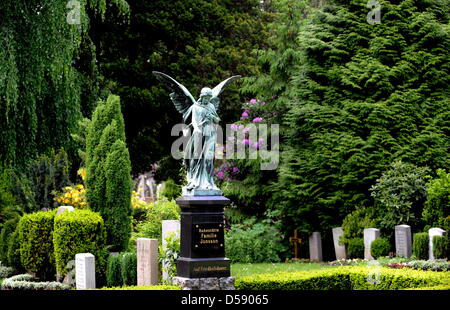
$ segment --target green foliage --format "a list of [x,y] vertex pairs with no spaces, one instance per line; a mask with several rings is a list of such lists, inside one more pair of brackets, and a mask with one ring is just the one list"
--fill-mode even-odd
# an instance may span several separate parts
[[20,260],[23,267],[29,272],[34,272],[38,278],[43,279],[55,278],[55,260],[53,242],[54,218],[57,210],[53,211],[41,211],[30,214],[26,214],[20,218],[17,229],[20,248]]
[[86,187],[86,195],[88,203],[91,209],[100,213],[104,219],[107,233],[107,243],[112,246],[111,250],[119,251],[124,250],[127,246],[131,229],[131,195],[132,183],[130,174],[131,166],[129,155],[125,142],[124,120],[121,111],[120,100],[119,96],[109,95],[105,103],[101,102],[95,110],[91,121],[88,125],[88,131],[86,139],[86,162],[87,166]]
[[150,285],[148,286],[135,286],[115,287],[104,287],[100,289],[102,290],[149,290],[180,290],[182,289],[178,286],[168,285]]
[[383,257],[388,256],[389,253],[391,249],[391,245],[388,239],[384,238],[378,238],[371,242],[371,255],[376,259]]
[[21,246],[18,229],[17,227],[13,234],[9,237],[8,242],[8,248],[7,265],[11,267],[20,272],[25,271],[23,266],[22,265],[20,255],[20,246]]
[[0,261],[4,263],[8,262],[8,246],[9,240],[15,231],[17,226],[18,220],[18,218],[7,221],[4,224],[0,234]]
[[106,243],[106,233],[103,219],[99,214],[88,210],[75,209],[77,210],[70,212],[64,212],[56,216],[54,220],[54,229],[52,242],[54,246],[54,255],[56,263],[56,268],[59,274],[63,275],[67,274],[66,267],[70,261],[74,260],[77,253],[92,253],[95,257],[96,270],[99,283],[104,278],[106,270],[106,264],[107,254],[105,249]]
[[433,236],[432,243],[433,241],[433,254],[436,260],[437,259],[446,259],[450,258],[450,238],[447,236]]
[[367,280],[368,276],[368,271],[367,266],[342,266],[344,267],[331,268],[323,270],[312,270],[300,272],[283,272],[272,274],[260,274],[236,279],[236,289],[241,290],[395,290],[409,288],[443,285],[450,289],[449,279],[447,274],[439,273],[432,273],[424,271],[414,270],[379,268],[378,270],[380,278],[378,284],[373,284]]
[[342,226],[344,232],[343,237],[341,241],[346,244],[351,240],[357,238],[363,238],[363,232],[365,228],[370,228],[375,226],[375,222],[372,218],[374,217],[374,208],[358,208],[350,213],[345,217],[343,221]]
[[21,274],[9,278],[4,280],[1,284],[1,289],[6,290],[34,290],[32,291],[39,290],[69,290],[71,286],[58,282],[39,282],[38,283],[39,279],[29,274]]
[[423,220],[429,225],[433,227],[441,227],[445,226],[445,219],[450,216],[450,173],[446,173],[445,169],[437,169],[437,177],[426,184],[427,199],[423,211]]
[[375,206],[377,210],[377,216],[378,226],[386,232],[391,231],[395,225],[403,224],[407,224],[415,227],[419,227],[422,212],[423,204],[426,198],[426,185],[428,177],[429,169],[425,167],[417,167],[414,165],[396,161],[391,165],[389,170],[385,171],[374,186],[370,189],[375,200]]
[[429,253],[429,238],[428,233],[424,232],[422,233],[415,233],[413,236],[413,255],[418,259],[428,259]]
[[181,194],[181,186],[177,185],[174,181],[173,179],[169,178],[164,182],[164,186],[161,195],[165,197],[169,200],[173,200],[179,198],[179,197]]
[[180,241],[179,232],[177,233],[171,233],[166,237],[165,242],[166,242],[164,246],[162,245],[159,246],[159,263],[160,261],[162,271],[167,273],[168,277],[167,282],[171,283],[172,278],[176,276],[177,259],[178,259],[180,252]]
[[57,206],[54,200],[54,196],[55,192],[66,186],[70,185],[69,176],[69,164],[67,154],[63,148],[57,153],[52,149],[50,155],[42,155],[30,164],[29,169],[29,173],[32,183],[32,191],[34,194],[35,209],[32,211],[37,211],[41,209],[51,209]]
[[363,258],[364,256],[364,242],[363,238],[352,238],[354,239],[349,239],[347,245],[347,249],[349,258]]
[[[12,191],[10,181],[11,181],[10,172],[8,169],[3,169],[0,164],[0,228],[1,224],[17,215],[19,207],[18,208],[18,203]],[[1,245],[0,246],[0,256],[1,254]],[[1,239],[0,243],[1,244]]]
[[282,244],[283,236],[279,231],[276,226],[270,219],[258,220],[254,217],[245,221],[241,224],[232,225],[230,229],[225,232],[225,244],[226,256],[236,263],[249,263],[272,262],[278,262],[281,260],[280,255],[287,248]]
[[130,239],[129,250],[133,252],[136,248],[136,242],[137,238],[151,238],[161,240],[162,220],[180,220],[180,210],[178,206],[175,201],[162,200],[156,201],[147,212],[145,220],[138,224]]
[[[450,60],[449,1],[382,1],[382,23],[374,25],[367,24],[367,2],[359,1],[324,1],[320,8],[306,10],[304,20],[293,18],[290,23],[297,23],[292,32],[288,22],[282,21],[279,26],[290,45],[277,45],[275,54],[287,56],[266,58],[272,67],[266,66],[266,81],[262,80],[255,96],[267,94],[275,97],[266,99],[282,114],[281,160],[277,184],[273,188],[273,200],[270,205],[285,216],[283,231],[291,231],[296,228],[304,232],[327,231],[341,224],[343,218],[357,206],[368,207],[374,205],[369,189],[393,161],[401,160],[421,167],[426,166],[433,170],[450,166],[449,111]],[[413,214],[417,217],[414,202],[411,212],[401,214],[405,219]],[[386,217],[386,222],[401,217],[397,214],[392,218]],[[272,86],[272,81],[281,81]]]
[[124,287],[125,286],[132,286],[137,284],[137,256],[136,252],[125,252],[122,256],[122,266],[121,270],[123,282]]
[[450,262],[444,259],[445,260],[434,260],[428,261],[420,260],[418,261],[414,260],[407,263],[406,266],[415,269],[421,270],[440,271],[450,271]]
[[[15,272],[14,268],[10,267],[1,266],[0,264],[0,279],[8,278],[14,275],[15,273]],[[1,287],[1,282],[0,285]]]
[[121,286],[123,285],[122,270],[122,255],[118,254],[119,255],[109,255],[107,264],[106,281],[108,287]]

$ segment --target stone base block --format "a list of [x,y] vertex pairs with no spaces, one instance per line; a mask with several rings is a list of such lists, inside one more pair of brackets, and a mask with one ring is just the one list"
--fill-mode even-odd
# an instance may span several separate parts
[[180,286],[182,290],[236,290],[234,285],[235,281],[235,277],[205,278],[194,278],[174,277],[172,280],[172,284],[175,285]]

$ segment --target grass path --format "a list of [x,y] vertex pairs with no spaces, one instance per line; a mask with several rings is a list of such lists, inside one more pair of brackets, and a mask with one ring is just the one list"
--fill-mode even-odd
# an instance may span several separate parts
[[240,277],[250,275],[266,273],[287,272],[303,271],[323,269],[328,268],[333,268],[333,266],[329,266],[325,264],[315,263],[269,263],[247,264],[237,263],[231,265],[231,275],[235,277]]

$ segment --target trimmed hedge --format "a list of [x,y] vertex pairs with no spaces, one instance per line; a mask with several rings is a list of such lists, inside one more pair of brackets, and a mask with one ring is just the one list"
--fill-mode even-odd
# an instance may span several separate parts
[[429,253],[429,238],[428,233],[424,232],[420,233],[415,233],[413,236],[413,255],[418,259],[428,259]]
[[105,287],[98,290],[180,290],[182,289],[178,286],[166,285],[154,285],[150,286],[135,286],[115,287]]
[[116,255],[109,255],[106,275],[107,285],[109,287],[122,286],[123,282],[122,275],[122,256],[123,255],[120,254]]
[[[296,272],[282,272],[270,274],[259,274],[236,279],[236,289],[243,290],[393,290],[418,287],[426,287],[445,285],[450,288],[450,279],[449,274],[444,272],[438,273],[415,270],[392,269],[380,267],[356,266],[345,266],[341,267],[327,269]],[[372,284],[367,280],[371,273],[375,273],[379,274],[379,284]]]
[[446,259],[450,258],[450,238],[447,236],[434,236],[432,241],[433,243],[433,254],[436,260],[437,259]]
[[23,267],[29,272],[35,273],[38,278],[44,279],[55,278],[55,262],[53,244],[53,227],[56,210],[51,211],[41,211],[30,214],[26,214],[20,218],[19,223],[17,228],[20,247],[20,260]]
[[378,238],[371,242],[371,255],[376,259],[380,257],[383,257],[388,256],[391,246],[389,242],[386,238]]
[[7,262],[8,266],[12,267],[15,269],[20,272],[25,271],[21,263],[20,256],[20,242],[19,235],[17,227],[13,234],[9,237],[8,242],[8,247]]
[[349,258],[363,258],[364,256],[364,242],[363,238],[356,238],[348,240],[348,244],[347,247]]
[[54,233],[53,238],[56,266],[57,271],[62,275],[67,274],[66,267],[70,260],[74,260],[77,253],[92,253],[95,257],[95,264],[97,273],[100,277],[100,279],[104,278],[106,271],[106,265],[107,253],[105,249],[106,243],[106,233],[103,220],[99,214],[89,210],[84,210],[76,209],[75,211],[69,212],[64,212],[56,216],[54,222]]
[[69,290],[71,286],[57,282],[37,282],[37,278],[29,274],[20,274],[22,275],[17,275],[7,279],[3,280],[1,284],[1,289],[6,290]]
[[132,286],[137,284],[137,255],[134,251],[130,253],[124,253],[122,257],[122,273],[123,285],[128,286]]
[[9,220],[4,223],[0,235],[0,261],[4,262],[5,264],[8,260],[8,245],[9,239],[16,229],[18,222],[18,218],[14,218],[16,219]]

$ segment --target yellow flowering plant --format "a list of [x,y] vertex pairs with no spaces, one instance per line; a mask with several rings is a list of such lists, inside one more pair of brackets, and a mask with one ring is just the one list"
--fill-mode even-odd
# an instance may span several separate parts
[[81,184],[76,184],[78,185],[68,186],[64,187],[62,193],[59,193],[54,199],[58,204],[63,205],[67,205],[75,207],[73,208],[84,209],[87,207],[87,202],[85,192],[85,187]]

